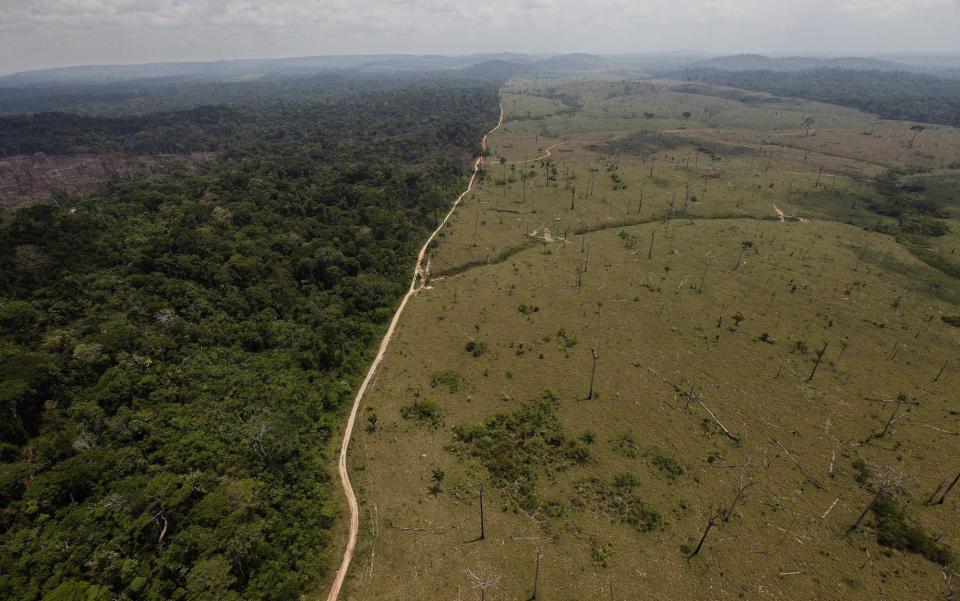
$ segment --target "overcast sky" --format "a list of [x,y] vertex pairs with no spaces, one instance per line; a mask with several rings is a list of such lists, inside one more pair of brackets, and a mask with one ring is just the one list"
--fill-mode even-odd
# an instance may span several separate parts
[[365,53],[433,53],[456,54],[490,51],[622,53],[696,49],[713,52],[768,52],[869,54],[897,52],[960,52],[960,0],[479,0],[127,0],[0,0],[0,73],[53,66]]

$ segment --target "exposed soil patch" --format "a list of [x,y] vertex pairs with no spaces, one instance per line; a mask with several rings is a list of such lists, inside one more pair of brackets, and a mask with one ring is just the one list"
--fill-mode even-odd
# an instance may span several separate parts
[[216,154],[211,152],[196,152],[182,155],[157,155],[141,156],[118,153],[100,154],[52,155],[17,155],[0,159],[0,206],[14,206],[48,200],[54,191],[59,190],[68,193],[84,192],[92,188],[96,183],[112,177],[120,177],[140,173],[158,172],[173,163],[192,164],[211,159]]

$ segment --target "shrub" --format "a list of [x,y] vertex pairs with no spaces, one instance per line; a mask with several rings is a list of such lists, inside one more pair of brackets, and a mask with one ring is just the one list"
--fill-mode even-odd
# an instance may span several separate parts
[[645,452],[645,456],[649,458],[652,464],[671,479],[675,478],[683,474],[685,471],[681,463],[675,458],[668,455],[657,447],[652,447]]
[[528,316],[539,311],[539,307],[534,305],[520,304],[518,307],[518,311],[525,316]]
[[471,427],[458,426],[454,428],[454,451],[477,458],[489,473],[495,485],[523,509],[529,511],[540,510],[542,504],[536,496],[536,482],[541,475],[549,475],[589,460],[589,454],[585,446],[566,436],[561,423],[554,413],[559,401],[551,391],[546,391],[537,399],[529,402],[510,414],[497,414],[481,424]]
[[910,523],[906,509],[897,504],[895,500],[889,495],[881,495],[872,506],[872,511],[876,519],[876,526],[877,542],[882,545],[893,548],[919,554],[931,561],[946,567],[952,560],[953,555],[950,548],[940,544],[928,533],[921,528]]
[[466,351],[470,353],[473,357],[478,357],[486,353],[488,349],[486,343],[476,341],[472,339],[467,342],[466,347]]
[[411,405],[403,406],[400,410],[401,416],[405,419],[412,419],[420,422],[424,422],[434,427],[439,426],[442,422],[442,417],[440,409],[435,402],[427,400],[416,400]]
[[627,432],[619,435],[612,440],[612,448],[615,453],[627,458],[633,458],[637,457],[638,453],[636,442],[631,432]]
[[433,372],[431,379],[431,387],[436,388],[441,387],[445,388],[451,393],[457,392],[468,385],[468,380],[462,375],[456,371],[448,370],[449,371]]
[[633,491],[639,482],[630,474],[623,473],[615,477],[613,483],[596,478],[591,478],[574,483],[575,498],[572,505],[582,509],[590,509],[605,514],[615,521],[632,526],[642,533],[662,529],[663,519],[657,511],[642,501]]

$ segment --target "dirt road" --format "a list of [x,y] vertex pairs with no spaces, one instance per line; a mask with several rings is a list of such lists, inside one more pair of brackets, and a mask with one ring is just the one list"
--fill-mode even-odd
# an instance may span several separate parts
[[512,161],[508,161],[504,164],[521,164],[525,163],[534,162],[548,158],[552,157],[552,151],[564,142],[559,142],[546,149],[544,154],[535,158],[531,159]]
[[[473,188],[480,165],[484,159],[481,155],[475,160],[470,178],[466,190],[459,195],[444,218],[427,239],[419,252],[410,286],[400,303],[379,346],[378,351],[369,368],[356,394],[346,426],[341,446],[338,464],[338,470],[350,512],[349,536],[341,564],[337,572],[326,601],[337,601],[342,586],[351,562],[355,549],[359,525],[358,503],[349,477],[347,465],[347,454],[359,407],[363,397],[377,370],[393,337],[396,327],[409,300],[418,293],[425,283],[425,257],[430,244],[442,229],[463,199]],[[481,143],[482,150],[486,151],[488,146],[487,137],[503,125],[503,108],[501,102],[499,122],[496,126],[483,136]]]

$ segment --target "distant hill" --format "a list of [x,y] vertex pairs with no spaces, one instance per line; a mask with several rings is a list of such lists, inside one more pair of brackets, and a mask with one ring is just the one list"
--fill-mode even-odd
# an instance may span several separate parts
[[[490,61],[508,62],[520,66],[542,62],[544,57],[514,53],[492,53],[461,56],[427,55],[349,55],[302,57],[275,59],[251,59],[195,62],[170,62],[129,65],[99,65],[56,68],[28,71],[0,77],[0,87],[8,88],[71,84],[101,84],[131,81],[164,80],[169,81],[224,81],[250,79],[270,75],[299,75],[331,71],[359,70],[364,71],[391,71],[452,70],[469,68]],[[560,60],[550,70],[560,70],[565,61]]]
[[493,78],[505,80],[520,75],[527,74],[532,72],[536,69],[529,63],[521,63],[503,60],[488,60],[462,69],[461,73],[466,76],[487,79]]
[[275,73],[300,74],[323,71],[356,68],[374,61],[388,60],[391,55],[369,56],[345,56],[312,57],[194,62],[171,62],[130,65],[103,65],[54,68],[17,73],[0,78],[0,87],[23,87],[40,85],[86,83],[110,83],[114,82],[153,79],[204,80],[219,79],[233,79]]
[[172,62],[131,65],[95,65],[36,70],[0,77],[0,89],[72,85],[100,85],[138,82],[143,85],[189,82],[241,82],[273,76],[298,76],[322,73],[357,73],[380,74],[419,72],[445,72],[455,75],[459,72],[468,77],[512,76],[526,74],[550,76],[607,70],[634,77],[651,75],[671,76],[685,68],[735,72],[754,71],[797,72],[826,68],[865,71],[928,73],[947,78],[960,78],[960,67],[949,62],[925,63],[861,57],[820,58],[816,57],[773,57],[756,54],[745,54],[708,58],[701,53],[677,53],[600,55],[585,53],[542,55],[503,52],[462,55],[407,55],[403,54],[314,56],[274,59],[249,59],[197,62]]
[[611,59],[604,57],[582,53],[574,53],[555,56],[539,61],[534,65],[537,71],[544,73],[565,73],[583,71],[591,71],[610,67],[612,63]]
[[917,66],[874,58],[852,57],[830,58],[829,59],[809,57],[784,57],[776,58],[754,54],[743,54],[715,58],[689,65],[693,68],[714,69],[725,71],[755,71],[766,70],[784,72],[791,72],[822,68],[832,68],[853,70],[890,71],[918,71]]

